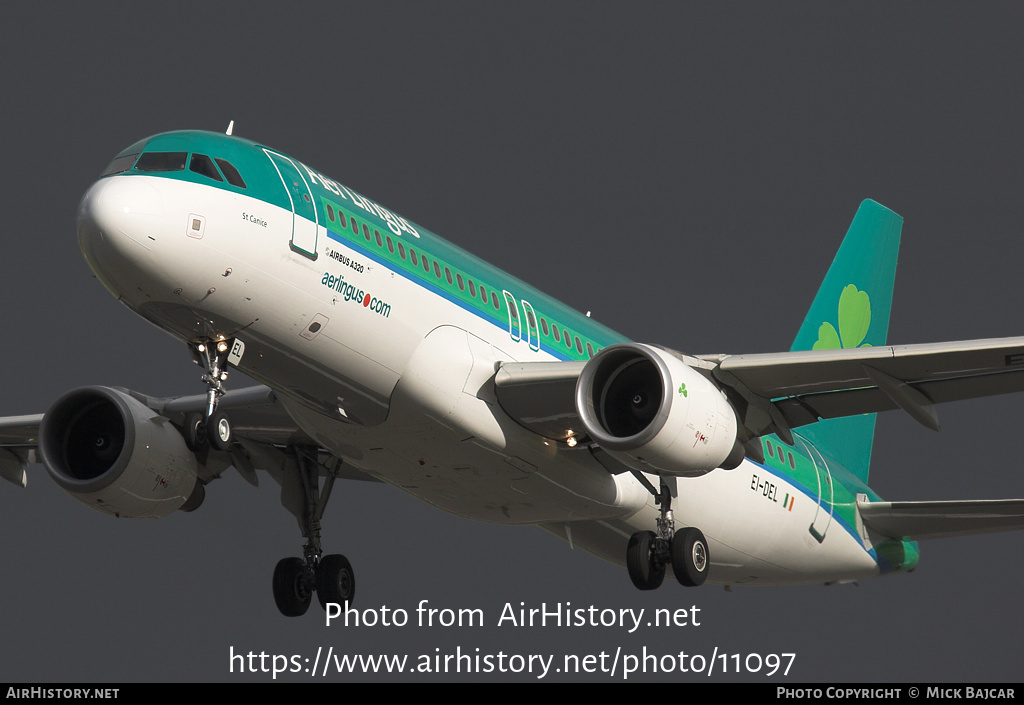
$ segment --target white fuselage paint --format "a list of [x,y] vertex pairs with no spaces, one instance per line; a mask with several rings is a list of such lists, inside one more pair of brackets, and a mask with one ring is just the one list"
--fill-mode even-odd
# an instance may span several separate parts
[[[290,248],[293,213],[253,198],[183,181],[130,174],[99,180],[83,199],[79,237],[84,253],[104,285],[130,308],[178,338],[236,336],[246,344],[239,368],[278,391],[290,414],[307,434],[350,464],[446,511],[481,521],[540,525],[605,558],[622,564],[629,534],[654,528],[658,510],[651,495],[630,474],[610,475],[584,448],[568,449],[529,432],[503,414],[488,383],[498,361],[553,360],[553,356],[509,335],[509,330],[479,317],[319,229],[316,261]],[[709,582],[776,584],[853,580],[879,574],[878,565],[855,531],[832,521],[821,543],[808,530],[820,510],[817,501],[777,475],[778,492],[799,497],[790,511],[750,490],[751,474],[770,472],[747,460],[736,469],[678,481],[679,495],[673,506],[677,525],[699,527],[708,539],[712,561]],[[387,304],[386,314],[345,298],[349,285]],[[324,285],[325,275],[344,278],[342,287]],[[362,267],[344,266],[344,257]]]

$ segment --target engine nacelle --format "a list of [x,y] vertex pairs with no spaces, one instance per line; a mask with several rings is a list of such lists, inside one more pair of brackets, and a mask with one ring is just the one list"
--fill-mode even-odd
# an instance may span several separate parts
[[110,515],[129,518],[153,518],[166,516],[185,504],[197,488],[197,459],[186,446],[183,437],[167,418],[161,416],[139,401],[120,390],[102,387],[87,387],[74,390],[61,397],[44,416],[40,429],[38,447],[46,469],[59,486],[84,504]]
[[608,346],[592,358],[583,369],[576,387],[576,409],[590,438],[621,462],[636,470],[684,476],[700,476],[718,467],[734,468],[743,458],[743,449],[737,438],[737,418],[734,410],[721,390],[705,377],[678,358],[657,348],[634,342]]

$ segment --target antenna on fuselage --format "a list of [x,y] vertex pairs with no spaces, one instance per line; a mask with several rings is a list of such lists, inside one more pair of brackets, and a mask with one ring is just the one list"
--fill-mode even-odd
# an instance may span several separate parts
[[231,120],[228,126],[225,134],[229,136],[231,136],[233,131],[234,122],[235,121]]

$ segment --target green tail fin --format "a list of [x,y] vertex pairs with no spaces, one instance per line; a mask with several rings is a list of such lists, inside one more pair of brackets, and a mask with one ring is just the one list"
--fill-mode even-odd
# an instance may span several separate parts
[[[865,200],[861,204],[791,347],[792,351],[845,348],[886,345],[902,222],[902,217],[873,201]],[[800,429],[799,434],[811,442],[823,454],[866,483],[868,478],[875,423],[875,413],[856,416],[824,420]]]

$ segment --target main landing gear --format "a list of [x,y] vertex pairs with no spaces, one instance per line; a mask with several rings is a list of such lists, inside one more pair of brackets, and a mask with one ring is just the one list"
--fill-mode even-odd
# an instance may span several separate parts
[[671,565],[677,579],[683,586],[692,587],[701,585],[706,579],[710,562],[707,541],[699,529],[692,527],[675,530],[671,507],[672,493],[663,479],[660,491],[655,491],[653,486],[641,475],[643,483],[657,497],[661,514],[657,521],[657,532],[643,531],[633,534],[628,542],[626,560],[628,573],[634,585],[641,590],[653,590],[660,586],[665,576],[667,566]]
[[[333,468],[328,472],[322,491],[319,486],[318,448],[296,448],[294,462],[298,477],[290,477],[301,485],[301,500],[294,504],[286,503],[299,520],[306,542],[303,549],[303,558],[289,557],[278,562],[273,574],[273,594],[278,609],[285,616],[299,616],[307,612],[314,591],[325,611],[328,603],[346,604],[353,601],[355,590],[354,572],[347,558],[339,554],[322,555],[320,536],[320,520],[329,497],[341,460],[336,458]],[[283,500],[295,483],[286,478],[282,483]]]

